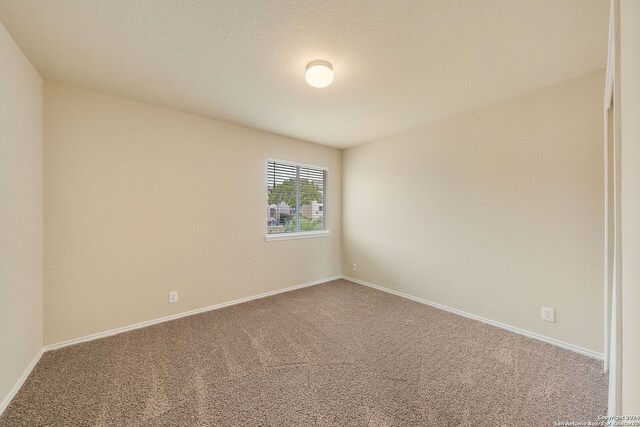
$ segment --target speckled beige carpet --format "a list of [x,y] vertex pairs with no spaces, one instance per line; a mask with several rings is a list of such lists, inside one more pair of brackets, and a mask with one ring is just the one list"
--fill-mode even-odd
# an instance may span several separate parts
[[552,426],[554,421],[591,421],[606,412],[606,381],[601,362],[506,331],[343,280],[328,283],[185,318],[46,353],[0,420],[0,426],[335,426]]

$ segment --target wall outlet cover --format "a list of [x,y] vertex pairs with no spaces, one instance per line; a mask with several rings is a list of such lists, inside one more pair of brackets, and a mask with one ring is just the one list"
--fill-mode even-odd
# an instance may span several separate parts
[[542,320],[550,322],[555,322],[555,312],[554,308],[546,307],[542,307]]
[[176,303],[178,300],[178,292],[176,291],[172,291],[170,292],[169,293],[169,303]]

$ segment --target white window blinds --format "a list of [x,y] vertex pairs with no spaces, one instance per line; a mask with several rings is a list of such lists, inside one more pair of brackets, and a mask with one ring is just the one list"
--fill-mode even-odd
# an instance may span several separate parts
[[274,160],[268,160],[267,165],[267,185],[268,189],[267,224],[267,234],[286,233],[301,233],[326,230],[326,192],[327,172],[324,168]]

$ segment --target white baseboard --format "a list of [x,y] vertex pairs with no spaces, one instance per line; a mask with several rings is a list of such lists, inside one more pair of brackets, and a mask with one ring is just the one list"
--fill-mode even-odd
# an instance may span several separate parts
[[41,348],[19,378],[13,387],[9,392],[4,398],[0,404],[0,416],[3,413],[22,386],[40,359],[43,353],[43,349]]
[[157,324],[197,314],[222,308],[270,296],[312,286],[334,280],[342,278],[342,276],[334,276],[306,283],[255,295],[235,300],[193,310],[152,320],[147,321],[110,330],[81,337],[45,346],[43,349],[44,352],[58,349],[83,342],[90,341]]
[[604,355],[600,353],[581,347],[541,335],[492,320],[433,302],[407,294],[387,288],[357,279],[343,275],[342,278],[349,281],[408,299],[427,305],[452,313],[488,324],[547,343],[584,355],[600,360],[604,360]]

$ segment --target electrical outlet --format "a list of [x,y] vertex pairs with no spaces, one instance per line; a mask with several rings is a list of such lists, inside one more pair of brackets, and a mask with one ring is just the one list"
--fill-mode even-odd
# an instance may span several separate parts
[[542,320],[550,322],[555,322],[555,311],[553,308],[547,307],[542,307]]
[[352,268],[353,271],[357,272],[358,270],[357,264],[355,263],[353,263]]
[[169,292],[169,303],[174,303],[178,302],[178,291],[173,291]]

